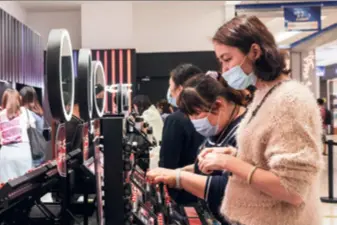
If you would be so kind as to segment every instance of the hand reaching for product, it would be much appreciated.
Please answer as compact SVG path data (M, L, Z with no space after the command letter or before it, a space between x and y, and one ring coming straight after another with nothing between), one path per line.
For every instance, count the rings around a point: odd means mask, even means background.
M176 185L176 171L171 169L160 168L156 168L147 172L147 179L150 183L154 184L163 183L167 185L172 188L174 188Z

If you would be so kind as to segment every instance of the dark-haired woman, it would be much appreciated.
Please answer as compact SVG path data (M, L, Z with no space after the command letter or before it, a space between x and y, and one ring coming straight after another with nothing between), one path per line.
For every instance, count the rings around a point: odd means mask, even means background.
M227 85L225 87L217 81L217 77L212 77L201 74L190 79L184 84L184 88L181 93L178 101L179 108L188 115L197 132L198 132L207 139L204 142L200 147L201 150L205 148L213 148L223 152L223 148L218 148L228 146L237 147L236 142L236 130L246 110L242 105L243 99L241 95ZM210 176L201 175L201 173L197 166L192 166L181 169L171 170L160 168L149 171L147 176L155 182L163 182L167 184L171 187L181 188L206 201L213 215L223 224L228 224L220 214L219 210L224 193L225 188L228 181L228 173L221 171L216 171Z
M319 110L313 95L307 87L295 81L290 80L283 55L279 52L273 36L262 22L255 16L241 16L234 18L220 27L213 38L216 55L221 63L225 77L229 76L234 80L242 80L249 79L256 83L257 90L250 106L238 129L237 135L238 149L236 155L226 154L227 147L222 153L217 153L211 149L206 149L198 156L200 170L205 173L217 170L226 170L233 174L229 180L220 212L230 220L251 225L314 225L321 224L321 219L319 211L320 206L318 193L319 187L318 179L321 166L321 140L322 130ZM209 153L213 157L208 157Z
M22 99L22 105L27 109L31 111L34 118L36 122L36 128L38 132L43 133L44 126L43 111L43 110L38 100L38 98L36 92L34 88L29 86L25 86L20 90L20 94Z
M194 126L186 115L178 109L177 111L167 117L164 124L161 148L160 153L159 167L170 169L177 169L194 163L198 152L198 148L204 139L203 136L196 132ZM181 64L171 71L169 82L169 97L168 101L173 104L173 106L177 107L176 100L183 88L183 84L190 78L202 73L201 69L191 64ZM198 201L195 197L184 191L179 190L169 189L169 192L172 198L179 204L187 204Z
M172 107L168 102L166 99L163 99L159 101L156 105L157 108L160 113L163 120L165 123L165 119L174 111Z
M8 89L3 93L2 100L2 107L3 109L0 113L0 142L1 146L0 153L0 183L4 183L11 179L13 179L23 175L33 167L31 151L27 131L28 126L35 127L35 120L30 111L21 106L21 100L19 92L12 89Z
M22 106L31 113L35 120L35 126L37 131L42 135L43 135L44 125L43 110L38 100L38 98L36 92L34 88L29 86L24 86L20 91L20 93L22 101ZM35 167L36 167L42 164L45 159L45 157L41 157L43 158L37 160L33 160L33 163Z

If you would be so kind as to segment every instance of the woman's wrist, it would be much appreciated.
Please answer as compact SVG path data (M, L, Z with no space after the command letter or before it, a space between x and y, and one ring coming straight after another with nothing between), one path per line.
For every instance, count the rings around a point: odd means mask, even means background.
M182 180L181 177L181 173L183 172L182 169L179 168L175 170L176 174L175 175L175 188L178 189L182 189L181 180Z
M222 163L221 164L222 170L226 170L231 171L231 165L233 164L233 160L234 162L236 158L234 156L226 154L225 154L221 156L220 159Z

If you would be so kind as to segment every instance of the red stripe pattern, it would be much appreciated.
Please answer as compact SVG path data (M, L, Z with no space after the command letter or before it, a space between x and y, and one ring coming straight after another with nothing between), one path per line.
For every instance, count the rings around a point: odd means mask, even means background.
M107 50L93 50L93 60L99 60L102 62L106 76L107 85L118 84L120 83L135 84L136 80L136 76L135 71L136 71L135 64L135 59L136 55L134 49L111 49ZM106 106L105 112L109 112L116 113L117 111L117 107L115 103L115 94L107 93L107 97ZM131 104L132 94L130 91L129 96L129 111L131 111Z

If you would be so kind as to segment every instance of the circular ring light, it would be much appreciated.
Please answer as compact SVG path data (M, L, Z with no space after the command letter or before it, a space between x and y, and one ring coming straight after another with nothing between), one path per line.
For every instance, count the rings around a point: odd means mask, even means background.
M93 82L92 63L92 59L91 50L89 49L80 49L79 52L78 61L78 65L77 84L75 92L78 99L79 104L80 108L80 115L82 119L87 121L88 120L92 118L93 110ZM86 87L86 90L83 90L84 87Z
M93 76L93 86L94 84L93 92L94 104L94 108L93 113L94 111L94 117L102 117L104 113L106 98L106 90L105 92L106 83L104 69L102 63L99 61L94 61L92 62Z
M67 30L63 29L54 29L49 32L46 55L47 87L48 96L51 112L54 119L62 121L70 121L73 112L74 100L74 88L75 84L73 61L73 53L71 41L70 36Z

